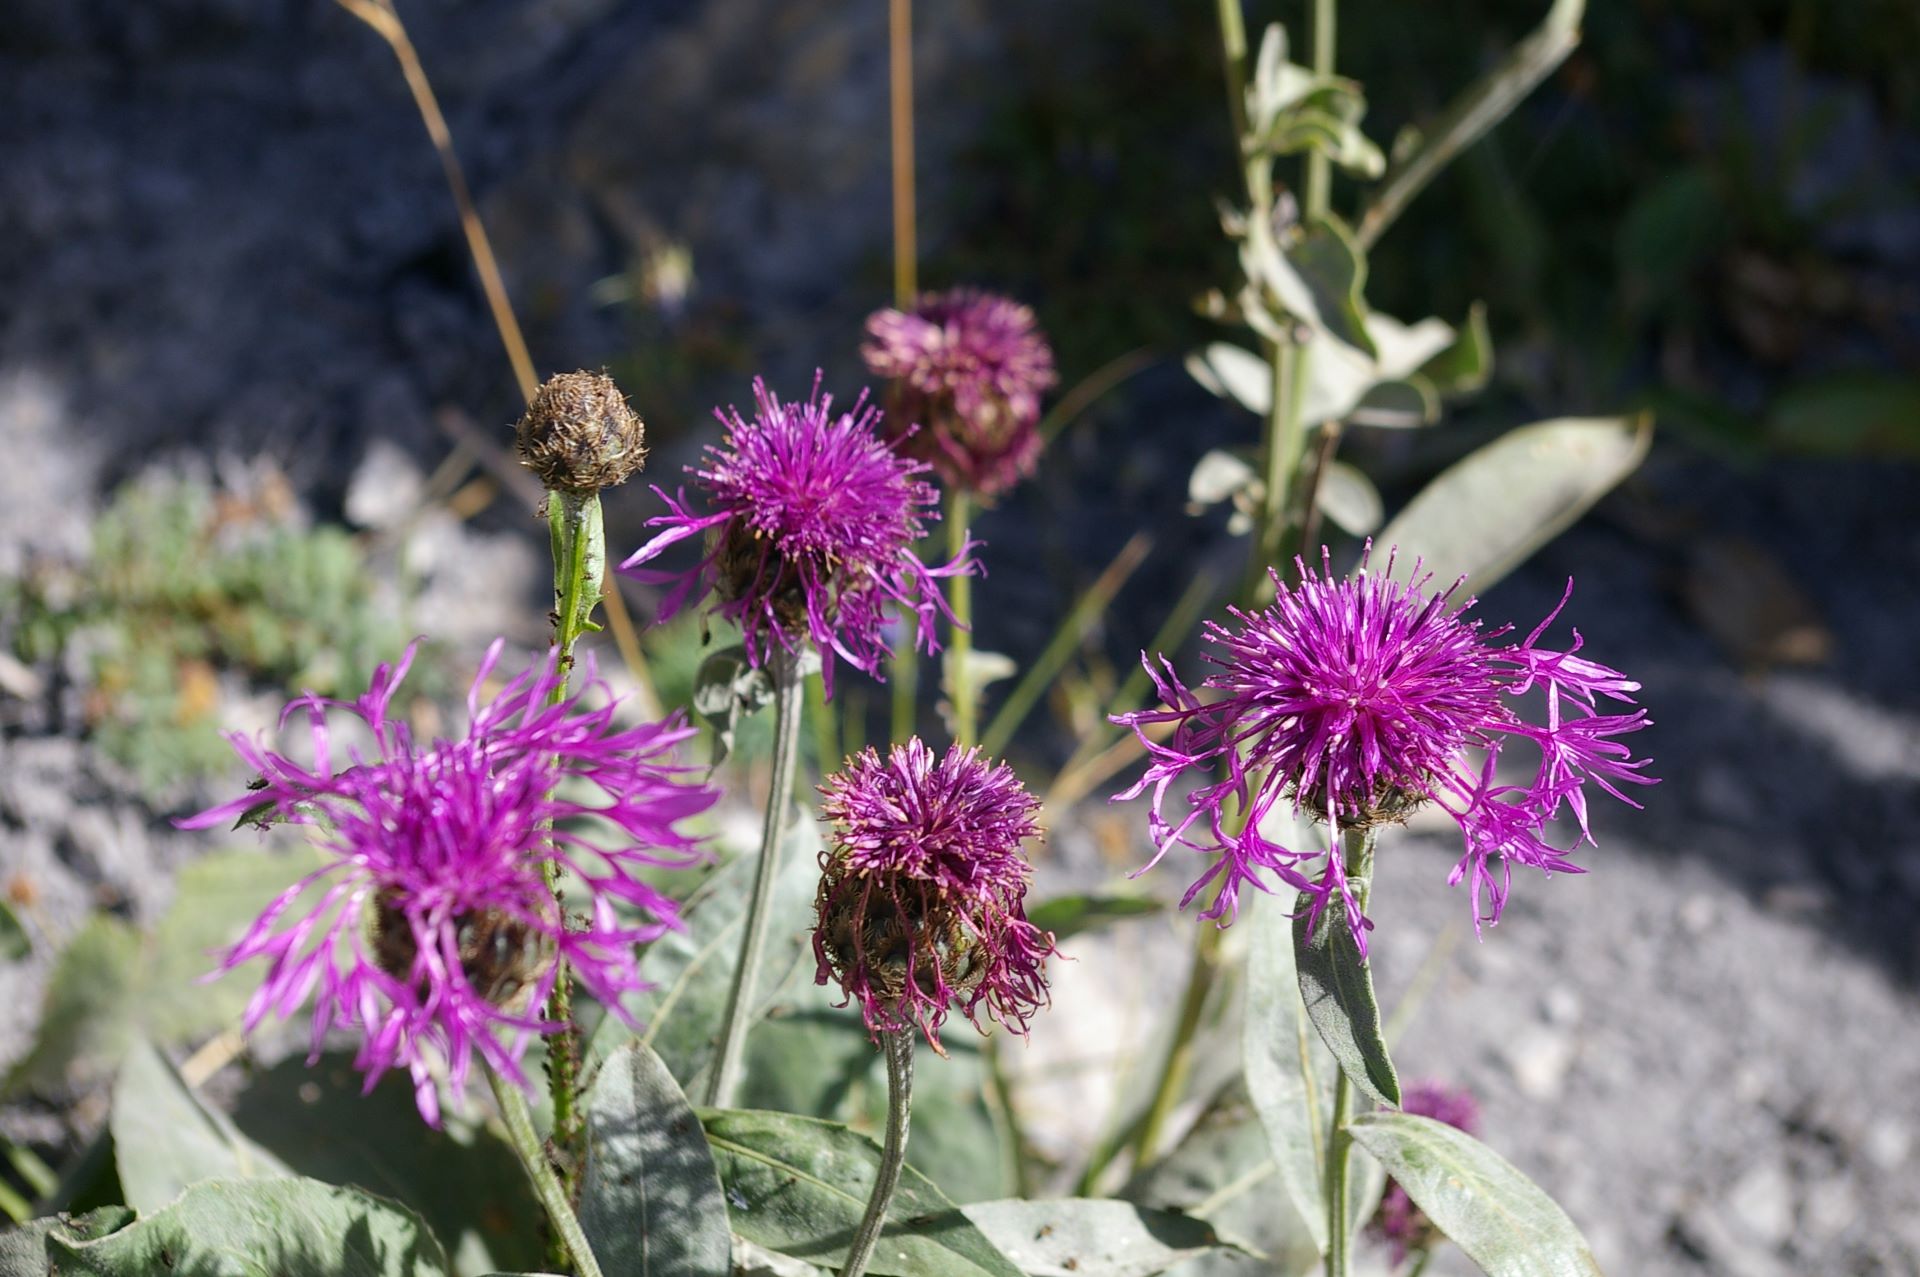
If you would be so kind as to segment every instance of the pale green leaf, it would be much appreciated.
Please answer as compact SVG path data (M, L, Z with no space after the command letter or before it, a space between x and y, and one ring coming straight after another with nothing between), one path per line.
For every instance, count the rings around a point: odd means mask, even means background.
M1599 1277L1600 1270L1587 1244L1561 1208L1512 1164L1461 1130L1429 1118L1396 1112L1378 1112L1355 1118L1350 1127L1355 1142L1375 1156L1435 1225L1491 1277Z
M1466 574L1473 590L1484 591L1567 527L1639 465L1651 443L1651 420L1644 417L1561 418L1514 430L1473 453L1437 476L1375 538L1378 545L1397 547L1403 564L1419 559L1443 586Z
M226 1116L201 1104L166 1059L149 1042L137 1041L127 1053L115 1085L109 1121L117 1170L126 1202L144 1215L158 1211L192 1184L208 1180L238 1180L292 1175L286 1164L242 1135Z

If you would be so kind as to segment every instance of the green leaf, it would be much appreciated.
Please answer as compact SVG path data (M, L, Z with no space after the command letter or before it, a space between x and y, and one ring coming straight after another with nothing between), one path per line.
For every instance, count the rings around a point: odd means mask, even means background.
M1287 38L1283 27L1275 22L1266 29L1246 93L1248 119L1253 143L1272 154L1289 154L1311 149L1323 151L1345 170L1369 178L1379 176L1385 165L1384 155L1358 128L1366 107L1358 83L1345 78L1314 73L1311 69L1287 61Z
M79 1216L62 1215L33 1220L19 1227L0 1231L0 1277L44 1277L51 1272L48 1238L57 1232L68 1241L90 1240L103 1237L134 1222L134 1211L118 1205L102 1207Z
M188 1189L173 1205L94 1241L57 1228L47 1236L47 1250L62 1274L92 1274L98 1277L144 1277L173 1272L211 1277L446 1277L449 1271L444 1251L418 1217L400 1205L358 1191L299 1178L204 1183Z
M1189 354L1184 362L1185 369L1196 382L1216 396L1229 397L1254 414L1265 416L1272 401L1272 371L1266 359L1231 343L1216 342ZM1213 500L1224 499L1243 486L1246 478L1258 478L1251 466L1243 462L1244 475L1226 463L1237 459L1227 452L1208 453L1223 459L1213 462L1214 468L1203 476L1198 466L1190 483L1190 497L1199 501L1218 490Z
M32 949L31 940L15 912L7 902L0 900L0 962L18 961L30 955Z
M741 724L774 701L773 675L766 668L751 666L744 644L735 644L712 651L697 669L691 700L693 710L710 726L714 734L713 766L717 766L731 754ZM800 659L799 676L803 678L820 670L820 658L809 645Z
M1562 418L1516 429L1474 452L1437 476L1374 538L1377 545L1398 547L1402 563L1419 558L1442 586L1465 574L1474 590L1483 592L1568 526L1638 466L1651 445L1651 419L1644 417Z
M1395 161L1369 200L1357 226L1360 246L1370 248L1418 193L1458 155L1508 115L1576 46L1586 0L1555 0L1539 27L1518 43L1499 64L1457 96L1438 120L1404 151L1396 145Z
M1322 1107L1332 1090L1314 1068L1313 1041L1300 999L1290 930L1282 926L1277 903L1257 899L1248 965L1242 1047L1245 1087L1261 1123L1283 1190L1308 1227L1318 1251L1327 1250L1326 1208L1321 1188L1324 1130Z
M544 1219L516 1154L501 1136L478 1122L447 1112L442 1129L429 1128L419 1117L409 1080L403 1072L386 1074L370 1093L362 1093L363 1079L347 1054L329 1053L309 1068L300 1054L250 1078L234 1103L233 1122L242 1135L269 1151L301 1176L331 1184L354 1185L409 1204L449 1249L461 1273L486 1272L496 1268L538 1268L544 1252L538 1238Z
M1477 301L1470 306L1466 322L1456 332L1452 342L1418 367L1418 374L1445 396L1456 396L1474 393L1483 388L1491 376L1494 364L1494 355L1485 304Z
M1362 471L1348 463L1335 459L1328 465L1319 482L1318 504L1327 519L1351 535L1366 536L1376 530L1384 518L1384 504L1378 491Z
M1363 294L1367 275L1367 263L1350 230L1336 215L1330 214L1307 224L1300 239L1286 253L1287 259L1312 292L1317 321L1301 315L1341 341L1377 359L1381 356L1367 322L1369 317Z
M1040 1201L1002 1200L964 1207L964 1214L1029 1277L1153 1277L1174 1265L1216 1251L1247 1253L1241 1248L1223 1242L1207 1223L1174 1213L1148 1210L1122 1201L1083 1199Z
M1358 1088L1383 1104L1399 1104L1399 1085L1381 1029L1381 1018L1370 975L1348 926L1346 906L1336 892L1315 925L1307 912L1313 897L1303 892L1296 903L1297 914L1292 925L1298 985L1306 1011L1337 1063Z
M1163 912L1167 906L1163 900L1136 894L1072 894L1053 897L1030 906L1028 913L1028 921L1041 931L1050 932L1059 940L1106 926L1114 922Z
M608 1277L728 1277L732 1262L727 1210L710 1151L690 1104L658 1056L639 1043L628 1043L601 1069L588 1099L588 1148L578 1214L592 1251Z
M192 1184L212 1179L237 1180L292 1175L292 1171L275 1156L251 1142L223 1115L202 1105L158 1050L145 1040L135 1043L127 1054L114 1090L109 1123L118 1173L127 1204L148 1215L162 1208Z
M1600 1270L1584 1239L1559 1206L1512 1164L1464 1132L1429 1118L1401 1113L1380 1112L1356 1117L1350 1127L1355 1142L1376 1157L1434 1224L1491 1277L1599 1277Z
M733 1228L754 1244L824 1266L838 1267L863 1214L881 1153L873 1141L837 1124L785 1114L738 1110L701 1110L701 1115L731 1207ZM894 1277L1022 1277L1018 1269L926 1178L910 1167L904 1170L885 1231L868 1271Z

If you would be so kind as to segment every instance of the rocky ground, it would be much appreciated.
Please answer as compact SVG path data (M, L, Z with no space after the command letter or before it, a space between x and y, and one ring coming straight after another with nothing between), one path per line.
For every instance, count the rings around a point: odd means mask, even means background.
M1519 882L1505 922L1476 943L1444 833L1417 824L1387 846L1376 902L1380 982L1392 1001L1437 947L1437 982L1396 1053L1404 1073L1466 1082L1482 1095L1488 1139L1559 1196L1616 1275L1912 1274L1920 1271L1920 946L1920 701L1909 673L1920 616L1920 471L1872 462L1727 464L1663 445L1634 484L1482 601L1487 616L1531 622L1577 577L1571 611L1596 656L1641 678L1656 725L1643 739L1662 779L1643 813L1604 809L1587 876ZM17 572L28 553L79 555L102 492L159 459L271 457L317 511L351 517L354 474L397 484L396 449L420 475L446 454L445 408L492 427L514 415L515 393L471 279L438 173L385 46L337 7L323 4L156 0L124 18L111 6L27 2L0 35L0 297L0 574ZM543 367L599 366L654 340L678 353L638 367L674 397L737 397L753 368L790 385L819 363L846 379L860 316L887 293L883 9L771 0L480 2L408 6ZM1188 564L1234 559L1222 533L1180 514L1185 474L1201 450L1239 427L1170 366L1144 376L1027 496L982 521L997 545L983 645L1031 653L1060 609L1061 579L1083 579L1139 525L1157 530L1159 551L1110 627L1115 659L1140 643ZM96 904L151 918L198 841L173 833L73 731L70 677L8 668L0 682L0 864L33 877L46 926L63 931ZM1184 927L1161 920L1082 948L1029 1058L1037 1087L1058 1063L1137 1055L1144 1024L1175 997ZM449 525L431 580L463 638L537 618L539 546L511 498L467 525ZM983 1L922 7L923 154L938 157L991 102L999 42L1041 18ZM1087 806L1058 830L1046 882L1084 885L1140 858L1138 813ZM1 967L0 1063L24 1048L46 960ZM686 450L695 418L655 422L663 458ZM1070 1139L1098 1115L1060 1107L1041 1135ZM13 1135L50 1138L47 1115L12 1111ZM651 282L653 303L629 308L602 299ZM687 248L695 282L683 301L670 265ZM939 179L927 191L930 237L941 234ZM637 495L614 515L629 533L646 509Z

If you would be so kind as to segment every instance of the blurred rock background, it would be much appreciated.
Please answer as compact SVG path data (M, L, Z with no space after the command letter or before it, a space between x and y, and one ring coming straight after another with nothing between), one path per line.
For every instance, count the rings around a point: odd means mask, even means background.
M1456 316L1485 300L1500 361L1488 396L1430 433L1356 439L1351 452L1394 497L1498 429L1546 416L1652 407L1662 433L1643 474L1482 603L1527 625L1576 577L1572 612L1595 655L1646 680L1658 774L1645 815L1607 810L1588 877L1519 884L1507 924L1474 944L1444 838L1417 827L1392 847L1379 897L1382 983L1394 997L1442 935L1439 984L1399 1050L1404 1072L1467 1081L1481 1092L1490 1140L1560 1196L1616 1274L1920 1273L1920 931L1920 713L1910 641L1920 618L1920 12L1910 2L1643 0L1595 7L1584 45L1515 116L1428 192L1374 254L1370 299L1392 314ZM0 970L0 1065L26 1056L55 948L95 910L150 924L203 844L165 823L235 777L214 730L264 724L288 686L352 682L390 644L427 629L447 647L445 686L486 637L540 642L545 534L491 460L520 404L430 148L387 46L340 7L315 0L15 0L0 37L0 880L31 947ZM401 9L438 92L541 371L608 366L650 423L658 481L710 437L710 406L745 398L754 373L798 394L818 366L841 397L858 391L860 321L889 298L885 5L786 0L420 0ZM1152 361L1064 435L1038 478L978 521L992 554L980 643L1024 659L1136 528L1154 548L1078 661L1086 688L1112 686L1198 566L1233 570L1238 543L1182 508L1193 461L1253 428L1185 378L1180 353L1217 334L1189 305L1229 269L1212 202L1232 185L1209 15L1133 5L952 0L919 6L916 57L924 282L983 282L1034 301L1071 384L1135 350ZM1538 4L1483 0L1433 7L1347 0L1340 66L1367 85L1374 138L1427 115L1537 18ZM1175 993L1187 926L1154 919L1087 942L1030 1054L1036 1099L1056 1062L1125 1057ZM1139 813L1090 802L1061 820L1042 883L1086 886L1140 863ZM98 1110L19 1099L0 1111L0 1131L56 1150ZM1015 750L1040 775L1066 755L1087 707L1058 697ZM633 545L654 498L635 485L608 503L615 547ZM1051 1105L1062 1141L1098 1126L1083 1104ZM300 629L277 582L323 603ZM1297 21L1296 5L1252 5L1250 19Z

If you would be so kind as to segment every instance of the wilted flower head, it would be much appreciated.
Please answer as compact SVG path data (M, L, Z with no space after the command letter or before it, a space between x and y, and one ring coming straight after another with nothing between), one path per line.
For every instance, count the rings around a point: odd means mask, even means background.
M1022 840L1040 836L1033 817L1039 806L1006 765L990 763L975 750L954 746L939 760L917 736L883 757L870 747L823 784L823 816L835 825L831 845L823 853L814 942L819 984L834 979L860 1008L871 1032L904 1031L916 1025L936 1050L947 1009L955 1002L983 1030L981 1012L1024 1034L1029 1015L1048 999L1041 961L1054 951L1052 937L1027 922L1022 903L1032 870L1021 849Z
M1371 1223L1372 1229L1393 1248L1393 1264L1399 1266L1411 1251L1430 1249L1438 1239L1438 1231L1397 1181L1389 1180ZM1477 1133L1479 1122L1478 1104L1468 1090L1434 1082L1422 1082L1410 1085L1403 1091L1401 1109L1403 1113L1432 1118L1472 1135Z
M963 288L922 295L911 311L884 309L869 317L863 355L871 372L896 382L890 428L914 454L930 461L948 484L990 498L1032 472L1042 442L1037 432L1042 394L1057 382L1052 353L1028 306L981 290Z
M1217 671L1202 684L1205 700L1182 683L1169 662L1145 663L1166 708L1115 716L1138 733L1152 760L1144 777L1118 799L1153 789L1154 864L1177 842L1216 857L1186 894L1186 902L1224 874L1219 896L1203 917L1230 917L1243 883L1270 890L1262 871L1314 896L1313 917L1339 892L1363 954L1366 928L1343 873L1337 831L1396 821L1424 802L1436 803L1457 822L1466 848L1449 881L1471 876L1476 924L1498 922L1514 864L1581 873L1566 856L1589 841L1586 783L1637 807L1618 786L1653 783L1619 737L1649 725L1644 711L1601 713L1599 696L1630 704L1639 683L1578 655L1579 632L1566 652L1543 648L1539 642L1570 596L1520 642L1500 642L1512 627L1485 632L1465 615L1475 600L1451 603L1454 588L1431 594L1429 575L1395 582L1391 554L1384 574L1362 565L1350 578L1335 578L1325 550L1319 575L1300 564L1301 584L1289 589L1275 573L1276 601L1252 613L1231 608L1234 624L1205 626ZM1282 800L1327 826L1325 844L1291 848L1270 840L1262 825ZM1495 769L1516 742L1530 742L1538 759L1525 783L1499 784ZM1225 777L1185 794L1186 811L1169 818L1165 810L1173 782L1225 768ZM1565 850L1546 842L1546 826L1564 806L1576 816L1581 836ZM1537 689L1545 696L1545 723L1531 722L1515 712L1519 698ZM1325 859L1317 878L1302 871L1315 858Z
M603 373L577 372L555 375L540 387L516 427L516 446L522 463L534 471L549 490L589 493L621 483L643 467L646 456L644 424L614 382Z
M851 411L835 414L817 379L808 401L782 403L756 378L756 415L748 421L736 409L716 414L727 431L722 447L709 446L706 468L687 468L707 497L709 512L702 515L656 488L672 512L649 521L665 529L620 565L634 579L671 586L658 615L664 620L713 591L720 601L713 611L741 627L750 662L764 664L769 640L794 653L810 638L820 654L830 695L835 654L875 677L889 653L883 629L891 604L903 604L916 617L914 639L929 651L937 649L936 613L947 610L934 579L978 570L965 549L951 564L929 568L911 549L926 532L924 519L937 517L937 492L919 476L928 467L900 456L874 433L879 415L862 394ZM696 567L682 574L642 568L671 545L704 532L706 555Z
M314 760L308 765L235 734L234 748L261 777L246 794L178 823L199 829L234 820L309 824L327 863L280 896L222 958L223 971L264 956L269 967L244 1016L249 1032L270 1012L288 1018L311 996L314 1058L330 1028L358 1029L364 1037L355 1062L370 1088L389 1067L408 1069L424 1119L439 1122L435 1069L443 1064L459 1097L476 1051L497 1072L525 1086L519 1063L529 1036L562 1028L538 1017L561 960L616 1015L621 994L643 987L632 949L678 924L675 903L632 873L641 866L693 864L702 854L678 823L712 806L717 796L674 763L675 747L693 732L675 721L617 729L611 704L589 710L573 698L547 704L556 683L552 653L482 701L502 648L497 641L485 656L468 697L469 728L460 739L418 744L391 704L416 654L412 644L397 665L378 667L367 693L349 704L306 694L286 706L281 723L304 711ZM570 870L584 887L587 917L563 921L542 873L551 864ZM363 722L373 749L340 748L329 714Z

